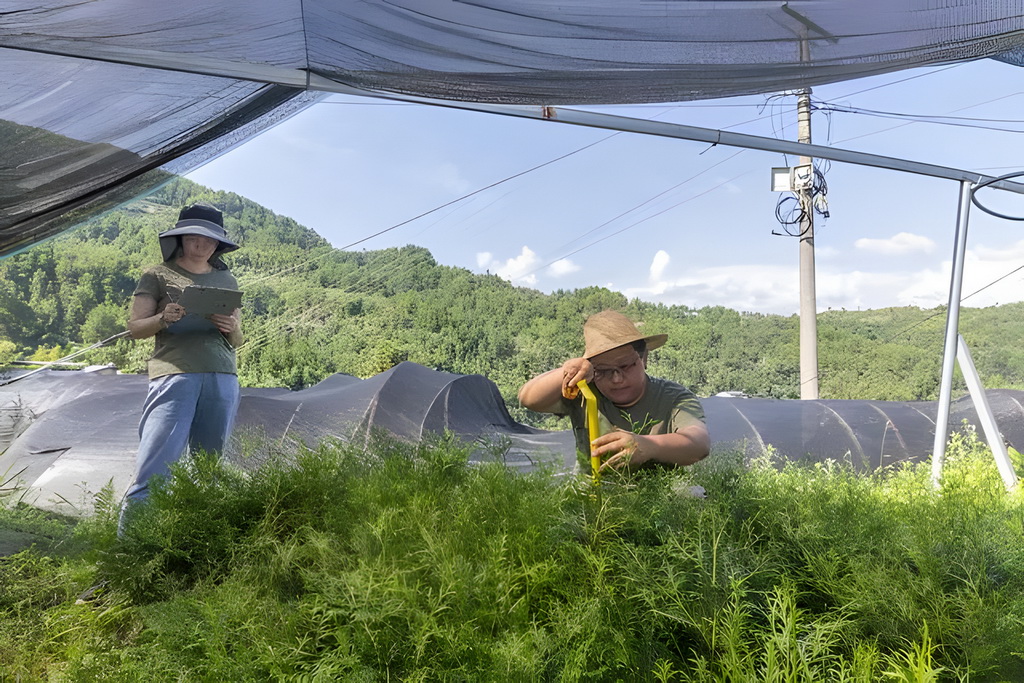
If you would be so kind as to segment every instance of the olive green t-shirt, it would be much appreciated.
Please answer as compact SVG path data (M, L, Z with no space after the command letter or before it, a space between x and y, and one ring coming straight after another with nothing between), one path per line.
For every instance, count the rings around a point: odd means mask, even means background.
M627 408L620 408L598 391L595 385L590 384L598 400L598 409L601 434L606 434L618 428L639 434L652 435L671 433L695 424L705 422L704 411L695 394L683 385L660 378L648 376L646 388L642 397L636 404ZM590 446L586 415L581 393L578 398L571 400L563 398L560 414L569 415L573 427L578 457L585 468L589 468Z
M156 334L154 352L148 363L148 372L150 379L172 374L210 372L237 374L235 351L226 338L210 321L187 316L183 320L170 326ZM138 282L134 295L149 295L157 301L157 312L161 312L168 303L177 301L185 287L193 285L231 289L238 289L237 282L228 270L215 269L208 273L191 273L170 261L145 271Z

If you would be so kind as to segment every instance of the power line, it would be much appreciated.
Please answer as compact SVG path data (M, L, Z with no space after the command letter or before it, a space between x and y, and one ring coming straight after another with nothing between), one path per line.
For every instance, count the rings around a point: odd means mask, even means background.
M507 177L461 196L422 213L336 249L343 251L398 228L492 188L562 160L590 148L620 134L619 131L589 144L520 172ZM272 277L289 272L303 266L314 258L278 272L248 283L253 284Z
M1022 265L987 284L968 295L962 297L959 301L961 303L1019 271L1024 269L1024 265ZM883 343L888 343L909 331L923 324L933 318L946 312L945 310L940 310L906 328L886 339Z
M567 258L576 254L607 239L613 237L656 217L674 209L681 205L689 202L708 194L733 181L754 171L748 170L722 182L706 190L668 207L658 212L639 220L616 231L587 244L554 260L524 274L519 277L525 277L544 269L563 259Z
M590 235L598 231L602 228L627 215L637 210L709 172L711 170L725 163L748 150L742 149L693 175L685 180L678 183L640 203L635 205L627 210L570 240L562 245L559 250L564 249ZM568 255L555 260L560 260L567 257Z
M999 132L1020 133L1024 131L1018 129L994 126L979 125L968 121L1000 123L1013 123L1024 124L1024 120L1007 120L935 115L922 115L893 112L884 112L824 103L818 103L814 105L816 110L829 112L857 114L881 118L901 120L909 120L909 123L928 123L932 124L994 131ZM1010 96L1015 96L1022 93L1015 93Z
M919 78L926 77L960 66L959 63L948 66L932 70L925 73L918 74L904 78L850 93L842 97L850 97L905 82Z
M866 133L862 135L847 138L837 141L837 144L846 142L898 129L899 128L911 125L915 123L919 123L919 121L909 121L899 125L877 131ZM1018 95L1019 93L1003 96L982 102L972 104L953 110L953 113L962 111L987 104ZM1019 131L1010 131L1014 133Z

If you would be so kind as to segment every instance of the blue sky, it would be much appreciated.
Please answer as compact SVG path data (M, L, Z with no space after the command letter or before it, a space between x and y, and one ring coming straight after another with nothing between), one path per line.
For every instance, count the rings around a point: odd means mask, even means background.
M789 315L799 311L798 241L784 235L774 212L780 195L770 190L770 168L797 163L783 155L443 108L332 96L187 175L197 183L245 196L316 231L338 248L373 249L410 244L427 247L439 263L499 274L515 283L545 291L600 285L649 301L691 306L722 305L739 310ZM875 113L814 112L813 142L999 175L1024 169L1024 70L988 59L959 65L915 70L814 88L814 101ZM871 309L908 305L931 308L947 301L959 186L956 182L834 163L826 171L830 217L816 224L817 309ZM994 284L990 283L1024 265L1024 226L972 209L963 290L969 307L1024 300L1024 269ZM795 140L795 96L753 96L706 102L600 108L609 113ZM1024 216L1024 198L993 190L983 195L997 211ZM891 114L958 117L949 125L915 122ZM422 217L366 241L369 236L425 213ZM493 184L486 190L434 212L436 208ZM546 166L500 182L542 164Z

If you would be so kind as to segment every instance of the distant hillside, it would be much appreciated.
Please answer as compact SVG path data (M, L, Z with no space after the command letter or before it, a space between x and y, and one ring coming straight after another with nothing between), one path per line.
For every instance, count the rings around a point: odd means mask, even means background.
M546 294L509 284L501 278L437 264L427 249L411 246L373 251L341 252L315 233L235 194L214 192L180 178L149 197L86 224L74 232L0 262L0 358L33 354L40 358L52 358L123 331L132 288L142 269L158 260L157 233L173 224L179 206L202 199L224 209L228 231L244 248L226 257L246 293L244 326L248 340L239 353L242 384L302 388L338 371L367 377L405 360L456 373L481 373L496 382L517 416L515 393L522 381L582 351L581 324L588 315L608 307L620 308L652 330L670 334L669 344L652 355L651 372L687 383L701 396L729 390L770 397L798 397L798 317L742 313L721 307L668 306L627 299L620 293L597 287ZM935 400L938 388L944 321L942 310L895 308L869 311L830 311L819 316L820 389L822 397L892 400ZM982 309L963 309L960 324L987 387L1024 389L1024 352L1016 341L1024 334L1024 303ZM121 340L116 346L92 352L89 362L113 362L126 371L141 372L152 343Z

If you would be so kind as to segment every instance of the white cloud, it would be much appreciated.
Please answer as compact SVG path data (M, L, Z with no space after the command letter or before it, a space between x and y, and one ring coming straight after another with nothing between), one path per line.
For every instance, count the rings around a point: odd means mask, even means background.
M533 286L537 281L536 275L531 272L537 268L538 259L535 253L527 246L523 246L519 255L503 261L494 258L490 252L479 252L476 258L478 267L486 269L516 284Z
M980 259L986 261L1002 261L1019 262L1024 261L1024 241L1019 241L1005 247L999 248L988 247L981 245L969 251Z
M936 245L934 241L927 237L905 232L901 232L887 239L862 238L855 241L854 246L858 249L885 255L902 255L919 252L930 253L934 250Z
M669 264L671 259L670 255L663 250L659 250L653 258L650 268L650 278L653 283L663 278L665 270Z
M787 312L797 300L798 275L794 268L769 265L733 265L693 270L679 278L654 281L645 286L624 289L623 293L630 298L637 297L648 301L695 306L720 305L743 311Z
M737 310L790 315L799 312L800 285L798 268L794 265L736 264L688 270L684 276L653 278L636 287L622 283L624 295L649 301L698 307L720 305ZM928 309L947 303L949 295L951 264L946 261L925 268L871 272L835 262L817 268L815 282L817 309L875 309L899 306L915 306ZM982 307L1024 300L1024 270L999 280L1024 260L1024 242L1013 247L1020 249L1017 261L1008 262L1003 259L1003 251L993 249L969 250L966 256L962 292L965 306Z
M563 258L553 263L547 268L546 272L553 277L561 277L578 271L582 268L570 260Z

